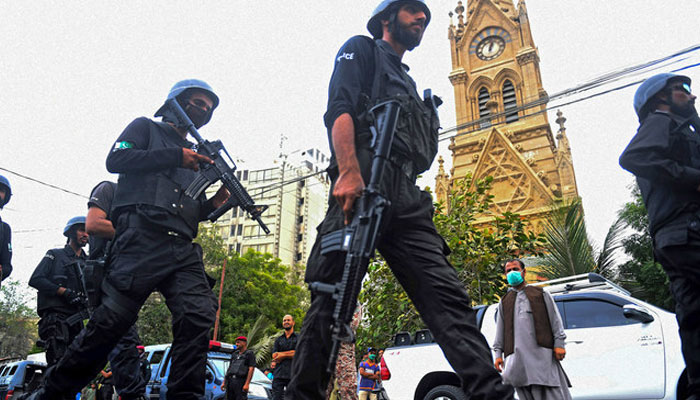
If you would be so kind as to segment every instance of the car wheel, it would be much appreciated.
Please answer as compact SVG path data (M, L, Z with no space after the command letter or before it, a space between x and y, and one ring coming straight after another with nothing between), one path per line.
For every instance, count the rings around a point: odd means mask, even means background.
M464 393L459 387L448 385L440 385L430 390L423 400L468 400L466 395Z

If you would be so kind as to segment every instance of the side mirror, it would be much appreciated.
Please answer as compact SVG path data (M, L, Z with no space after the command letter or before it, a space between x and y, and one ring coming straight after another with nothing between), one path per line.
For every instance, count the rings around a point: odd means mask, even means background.
M209 369L207 369L205 375L205 376L207 383L212 383L214 379L214 377L212 373Z
M637 320L643 323L648 323L654 321L654 317L650 314L648 310L643 307L632 304L628 304L623 306L623 314L626 318L631 319Z

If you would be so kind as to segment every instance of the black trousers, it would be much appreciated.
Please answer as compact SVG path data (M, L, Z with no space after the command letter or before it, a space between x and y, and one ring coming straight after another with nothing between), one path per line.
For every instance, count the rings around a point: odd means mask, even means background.
M110 353L108 357L113 374L114 386L117 392L123 400L128 400L137 398L145 394L147 382L141 371L139 354L136 346L141 344L136 327L132 325Z
M689 386L689 393L700 394L700 234L693 231L688 231L688 243L684 245L670 246L655 249L656 258L662 265L670 280L670 289L676 304L676 317L678 322L684 360L685 360Z
M83 327L83 322L81 321L71 324L66 321L72 315L62 312L57 312L45 311L38 323L38 333L40 338L45 344L46 360L49 367L54 365L65 353L69 345L78 335Z
M168 382L167 399L199 399L204 395L206 362L210 330L214 322L217 304L206 277L202 261L201 247L186 239L151 230L127 226L128 214L122 214L117 221L117 232L110 261L111 267L106 279L116 290L141 306L153 290L158 290L165 296L167 305L172 314L173 342L171 352L171 367ZM66 354L55 367L48 369L45 378L45 394L42 399L52 399L61 393L75 393L92 379L106 363L109 354L119 340L136 321L138 310L125 313L107 307L109 295L103 292L103 302L94 312L86 327L71 344Z
M274 377L272 383L272 400L285 400L285 393L288 392L288 386L290 382L290 379L280 378ZM325 397L325 392L324 395Z
M476 326L475 313L471 307L469 298L455 271L446 258L449 249L433 224L433 205L431 195L422 191L392 163L385 169L382 191L392 203L384 224L378 248L399 282L406 291L462 382L462 388L470 399L513 399L513 387L503 385L500 376L493 366L491 354L485 339ZM330 378L325 363L328 358L332 341L330 329L334 302L328 294L313 294L311 306L306 315L292 364L292 376L286 399L323 399ZM308 261L306 280L334 283L341 279L345 253L320 255L320 240L322 235L343 227L343 212L331 196L327 215L319 228L319 234ZM367 183L367 171L362 172Z
M229 378L226 385L226 400L248 400L247 393L243 391L243 385L245 384L246 378Z

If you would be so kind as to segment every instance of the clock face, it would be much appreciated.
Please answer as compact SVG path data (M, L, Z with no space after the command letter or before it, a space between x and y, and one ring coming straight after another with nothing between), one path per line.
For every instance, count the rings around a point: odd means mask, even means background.
M498 36L489 36L484 39L477 45L476 52L477 56L481 59L487 61L492 60L496 58L502 54L505 48L505 41L502 37Z

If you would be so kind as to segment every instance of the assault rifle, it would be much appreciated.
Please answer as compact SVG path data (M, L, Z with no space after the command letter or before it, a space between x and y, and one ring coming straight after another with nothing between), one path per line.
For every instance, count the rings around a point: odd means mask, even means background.
M360 197L355 200L355 210L351 223L343 228L324 235L321 239L321 255L336 251L346 251L342 280L335 284L316 282L310 283L310 290L317 293L330 294L335 301L332 328L332 348L328 360L327 371L331 374L334 370L341 342L351 343L355 341L355 336L350 326L363 280L377 244L379 232L384 214L390 205L390 201L380 193L380 186L385 164L389 157L401 106L397 100L388 100L373 107L369 112L374 118L375 123L371 128L374 153L372 163L370 181Z
M76 261L69 265L73 268L77 278L80 285L80 291L78 295L80 299L80 306L81 310L80 312L82 319L90 318L92 314L92 308L89 303L88 296L88 292L83 271L84 265L82 261Z
M219 139L213 142L203 139L194 125L175 98L166 101L165 105L170 115L176 118L178 126L185 127L189 133L197 142L196 149L197 153L206 156L215 162L213 164L201 163L198 175L185 191L186 195L194 199L198 198L204 190L214 183L220 180L230 194L229 199L221 206L209 214L207 218L213 222L231 208L238 206L247 212L252 219L256 220L265 233L269 234L269 229L261 218L262 213L267 209L268 205L256 205L250 196L235 175L236 165ZM223 156L224 154L228 158L228 162Z

